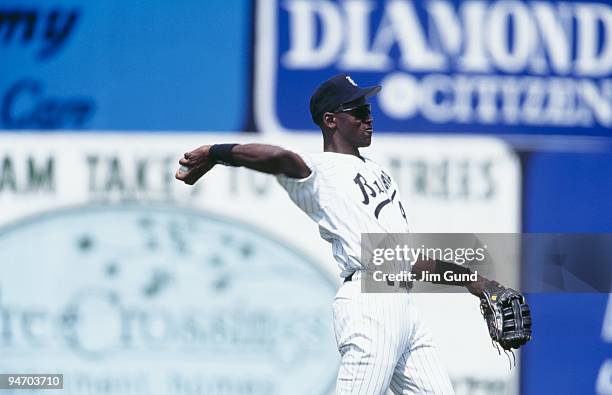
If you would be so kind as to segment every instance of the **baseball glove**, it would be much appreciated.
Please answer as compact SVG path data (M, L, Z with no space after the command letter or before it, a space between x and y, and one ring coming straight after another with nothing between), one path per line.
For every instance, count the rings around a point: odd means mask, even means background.
M512 289L503 287L498 283L494 281L487 281L484 286L484 291L481 297L481 311L488 327L489 333L493 341L498 343L505 350L517 349L525 344L531 339L532 329L531 313L529 307L522 294Z

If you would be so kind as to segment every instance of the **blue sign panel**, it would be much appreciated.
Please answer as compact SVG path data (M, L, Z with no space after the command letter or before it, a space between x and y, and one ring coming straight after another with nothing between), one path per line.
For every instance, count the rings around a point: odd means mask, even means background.
M612 394L612 293L568 294L541 294L528 295L534 319L534 338L522 351L522 393L527 395L546 394ZM539 153L531 156L526 162L525 187L524 232L612 232L612 186L609 182L612 178L612 152L593 153ZM588 268L597 265L607 266L608 273L601 273L603 281L609 280L609 262L593 262L594 250L585 249L582 254L584 267ZM525 265L523 279L536 275L537 265ZM572 262L563 262L566 267Z
M521 394L528 395L555 394L594 394L603 395L612 393L612 302L607 294L535 294L528 297L534 319L534 337L522 351L521 373L522 379Z
M250 63L244 59L250 48L250 24L251 6L248 1L190 1L172 2L157 0L144 2L67 0L39 1L3 1L0 8L0 129L195 130L237 131L244 127L248 111Z
M384 88L377 97L374 116L377 131L446 133L450 132L516 134L530 133L612 135L612 6L608 1L576 2L530 1L417 1L399 0L379 1L285 0L259 2L257 13L257 47L256 116L260 128L288 131L315 130L308 113L308 99L318 83L339 72L346 72L360 85L380 84Z
M524 189L525 196L524 213L524 232L579 232L583 233L594 232L608 233L612 232L612 173L612 151L585 153L539 153L531 155L527 162Z

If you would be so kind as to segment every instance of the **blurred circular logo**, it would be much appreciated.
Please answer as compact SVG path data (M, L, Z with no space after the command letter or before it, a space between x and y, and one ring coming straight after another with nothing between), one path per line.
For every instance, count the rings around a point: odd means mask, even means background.
M307 258L255 228L192 210L169 206L94 206L55 211L0 229L0 369L8 371L64 373L65 393L178 394L326 394L333 388L338 358L334 340L330 307L335 291L334 283Z

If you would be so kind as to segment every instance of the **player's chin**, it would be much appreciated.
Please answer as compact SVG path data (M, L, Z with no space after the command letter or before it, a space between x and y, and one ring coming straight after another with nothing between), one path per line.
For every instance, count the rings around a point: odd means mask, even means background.
M361 147L369 147L371 144L372 136L370 135L365 135L359 145Z

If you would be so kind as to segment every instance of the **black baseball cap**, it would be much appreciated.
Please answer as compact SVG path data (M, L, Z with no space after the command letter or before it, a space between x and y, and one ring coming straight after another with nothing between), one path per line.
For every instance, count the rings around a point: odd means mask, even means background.
M366 98L376 94L381 90L381 85L360 88L348 74L338 74L319 85L312 95L310 101L310 110L313 121L317 124L320 124L324 113L334 111L344 104L354 101L361 98Z

